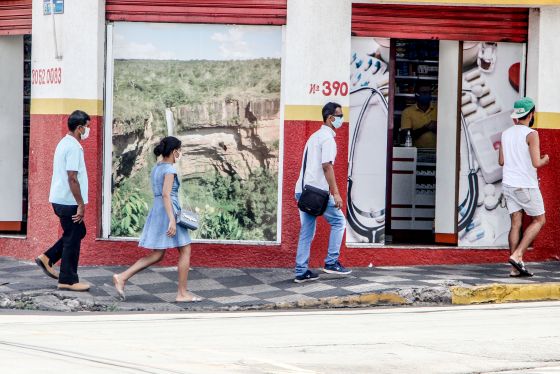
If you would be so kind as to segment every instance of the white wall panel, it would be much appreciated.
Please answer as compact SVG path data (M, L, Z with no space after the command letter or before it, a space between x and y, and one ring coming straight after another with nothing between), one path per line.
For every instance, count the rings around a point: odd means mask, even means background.
M23 60L23 36L0 36L0 161L0 221L22 221L23 158L23 73L24 69Z

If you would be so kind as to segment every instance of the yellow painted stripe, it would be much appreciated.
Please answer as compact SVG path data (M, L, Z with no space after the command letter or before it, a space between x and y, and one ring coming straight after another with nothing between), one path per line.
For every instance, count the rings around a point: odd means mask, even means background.
M31 99L31 107L30 109L31 115L68 115L75 110L82 110L92 116L103 116L103 100L85 99Z
M554 112L537 112L535 120L535 127L542 129L560 129L560 113Z
M284 112L284 119L290 121L322 121L322 105L286 105ZM345 121L348 121L349 115L349 107L342 107L343 114L345 118Z
M537 284L497 284L469 287L463 287L459 286L451 287L452 299L452 304L463 305L485 303L498 303L522 301L560 300L560 283L541 283Z
M456 1L450 0L391 0L387 1L379 0L373 0L367 1L358 1L364 3L396 4L426 4L449 5L469 5L492 6L524 6L531 7L549 5L560 5L560 0L495 0L491 1L479 0L460 0Z

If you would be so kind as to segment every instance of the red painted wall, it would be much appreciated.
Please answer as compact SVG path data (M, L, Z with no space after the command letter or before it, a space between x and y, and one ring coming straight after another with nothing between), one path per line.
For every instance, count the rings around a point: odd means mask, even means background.
M282 207L282 245L193 244L192 266L229 267L293 267L299 232L299 215L294 198L294 187L300 170L302 153L306 140L322 123L311 121L286 121L284 127L285 144ZM48 202L54 148L66 132L66 115L33 115L31 119L31 139L28 234L26 239L14 239L0 238L0 255L31 259L45 250L56 241L61 233L58 221ZM101 208L102 134L101 130L102 118L93 117L90 139L83 143L89 177L89 203L86 210L87 235L82 244L80 260L81 265L92 264L130 264L147 251L137 247L137 242L99 240ZM440 264L498 262L506 262L507 250L457 249L347 248L343 245L341 260L347 266L389 265ZM560 240L560 201L556 195L556 186L560 185L560 154L554 151L560 148L560 130L540 130L542 151L551 155L551 163L540 172L542 192L547 210L547 224L535 243L535 248L527 256L527 261L560 259L560 251L556 245ZM341 192L345 195L346 187L348 143L348 126L343 126L337 133L338 154L335 171ZM321 266L326 255L329 230L324 219L319 219L310 262L312 267ZM176 251L170 251L163 263L167 265L175 264L177 257Z

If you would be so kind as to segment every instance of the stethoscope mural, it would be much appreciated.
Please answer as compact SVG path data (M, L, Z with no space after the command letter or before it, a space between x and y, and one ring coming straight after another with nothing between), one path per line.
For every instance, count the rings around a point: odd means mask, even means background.
M361 106L359 114L356 120L354 131L350 145L349 156L349 169L347 199L347 219L350 226L355 233L367 239L368 243L380 243L384 240L385 226L385 209L369 210L359 208L355 202L353 195L355 184L354 171L356 150L361 131L367 123L364 124L364 119L369 109L371 103L377 96L378 102L383 109L386 117L388 110L388 103L385 97L381 91L388 89L388 85L379 88L363 87L350 92L351 96L360 92L369 91Z
M468 165L467 184L467 189L465 198L461 201L458 207L459 214L458 221L458 231L460 234L460 238L464 238L471 243L475 242L487 236L484 223L488 219L482 219L481 214L477 213L477 209L483 206L485 211L489 213L500 207L505 209L505 199L495 184L501 180L501 175L498 180L494 179L489 179L485 174L486 171L481 167L481 161L476 157L475 147L482 147L473 142L473 130L469 128L469 123L462 114L461 117L462 134L465 140L465 148ZM499 245L502 237L509 229L509 227L499 228L494 222L493 227L494 235L490 239L492 244ZM489 119L493 120L504 116L501 113ZM489 142L489 139L479 138L479 142ZM485 187L481 189L481 183ZM509 112L504 114L509 116Z
M471 139L467 130L467 124L463 115L461 113L461 124L467 147L467 154L469 170L468 177L468 189L467 196L459 206L460 219L458 223L458 232L468 228L472 221L476 210L479 197L478 171L479 169L475 164L474 156L473 155Z

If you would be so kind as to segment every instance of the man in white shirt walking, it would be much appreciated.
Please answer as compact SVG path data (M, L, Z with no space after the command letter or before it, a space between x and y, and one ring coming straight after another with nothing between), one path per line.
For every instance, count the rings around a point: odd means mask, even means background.
M299 177L295 187L295 193L296 201L300 198L304 184L326 191L330 192L328 205L323 215L331 227L328 249L328 252L323 269L324 273L337 274L350 274L351 270L345 268L339 261L340 248L346 224L346 220L342 211L343 202L336 183L333 165L335 161L337 150L335 139L337 129L343 125L343 116L341 107L338 103L329 102L322 109L323 124L320 129L311 135L306 144L303 158L306 159L304 171L303 162ZM299 210L301 226L296 258L295 277L294 282L299 283L316 280L320 276L308 269L311 243L314 237L317 217Z
M77 110L68 117L68 133L58 144L55 151L53 163L53 172L49 200L53 207L55 214L59 217L63 232L63 236L48 250L36 258L37 265L50 277L58 280L58 289L74 291L87 291L90 285L80 282L77 273L81 240L85 237L86 229L83 219L85 214L85 206L88 202L88 181L83 149L79 142L88 138L90 130L90 116L84 112ZM61 259L60 274L53 268L54 264Z
M534 276L526 268L523 262L523 256L545 223L545 210L542 196L540 192L537 174L537 169L549 163L549 155L541 156L538 131L531 129L534 122L535 105L532 99L526 97L514 102L514 110L511 116L514 120L515 125L502 133L501 144L499 151L499 163L503 168L503 190L511 220L511 227L509 235L509 241L510 253L509 262L513 267L510 277L522 276ZM520 236L522 224L523 211L532 218L532 222L523 233L521 241Z

